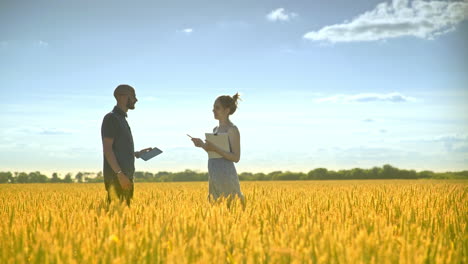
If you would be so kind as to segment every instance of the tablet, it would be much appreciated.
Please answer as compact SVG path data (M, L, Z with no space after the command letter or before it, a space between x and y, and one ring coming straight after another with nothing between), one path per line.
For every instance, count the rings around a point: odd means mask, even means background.
M140 158L146 161L162 153L162 151L156 147L155 147L150 151L146 152L140 155Z

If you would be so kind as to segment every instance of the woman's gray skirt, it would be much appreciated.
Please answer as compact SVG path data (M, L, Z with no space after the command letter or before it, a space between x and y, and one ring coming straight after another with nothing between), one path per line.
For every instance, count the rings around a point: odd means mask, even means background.
M240 189L239 178L233 162L223 158L212 158L208 160L209 184L209 196L215 200L221 197L232 197L237 196L243 200L244 196Z

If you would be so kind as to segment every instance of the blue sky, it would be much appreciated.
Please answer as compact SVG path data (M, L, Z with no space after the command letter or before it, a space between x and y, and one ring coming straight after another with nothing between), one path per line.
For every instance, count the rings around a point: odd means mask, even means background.
M186 169L206 171L207 155L193 146L185 133L201 137L216 125L211 112L214 99L220 95L240 92L243 99L231 120L240 128L242 153L237 171L267 172L275 170L306 171L319 167L333 169L366 168L388 164L402 168L440 171L468 169L468 50L468 1L135 1L0 1L0 85L3 110L0 115L0 170L53 172L98 171L103 167L100 128L103 116L116 104L111 92L118 84L126 83L135 87L139 101L128 117L137 149L153 146L161 148L165 154L147 162L136 160L137 171L180 171Z

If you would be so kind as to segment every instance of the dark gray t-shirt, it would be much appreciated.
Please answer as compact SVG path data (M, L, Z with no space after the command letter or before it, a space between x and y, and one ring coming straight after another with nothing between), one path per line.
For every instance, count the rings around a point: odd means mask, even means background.
M101 136L114 139L112 147L118 163L124 173L131 179L133 179L133 175L135 171L134 163L135 159L134 154L134 144L131 130L126 120L127 114L118 107L116 105L113 110L104 117L101 129ZM104 168L103 172L105 181L108 182L112 181L116 179L116 173L114 172L104 156Z

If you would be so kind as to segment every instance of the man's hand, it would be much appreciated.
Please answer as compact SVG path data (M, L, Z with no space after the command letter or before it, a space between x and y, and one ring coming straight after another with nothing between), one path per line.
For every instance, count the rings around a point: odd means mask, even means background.
M130 190L132 188L132 184L128 177L122 172L119 172L117 175L119 182L123 190Z
M146 148L141 150L137 152L135 152L135 156L136 158L140 158L140 156L144 153L151 151L153 148L149 147L151 148Z

